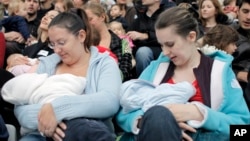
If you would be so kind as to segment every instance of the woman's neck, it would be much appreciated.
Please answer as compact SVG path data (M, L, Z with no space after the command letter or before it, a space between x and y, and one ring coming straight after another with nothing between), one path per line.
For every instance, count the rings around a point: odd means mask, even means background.
M47 41L48 37L48 32L46 31L42 31L41 36L40 38L42 43L45 43L43 42Z
M104 26L100 32L101 39L99 45L104 47L109 48L111 41L111 36L109 32L107 27L105 25L105 28Z
M89 65L91 54L90 52L85 52L84 50L84 54L82 51L81 53L81 57L77 61L72 64L68 64L62 63L58 66L56 73L57 74L69 73L77 76L81 76L86 77L87 73L87 72Z
M193 50L193 55L191 55L190 59L184 64L180 66L176 66L176 69L190 69L197 68L199 66L200 62L201 56L197 49L195 47L195 50Z
M210 18L206 20L206 24L205 27L213 27L217 25L217 23L215 19L215 16L214 18Z

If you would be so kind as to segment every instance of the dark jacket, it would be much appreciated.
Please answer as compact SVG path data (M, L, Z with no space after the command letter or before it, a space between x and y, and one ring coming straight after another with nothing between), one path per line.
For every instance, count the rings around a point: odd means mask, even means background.
M116 55L118 59L118 61L119 67L122 73L123 77L123 81L127 81L126 80L130 79L131 75L132 65L132 55L129 53L123 53L122 42L122 40L115 34L110 30L109 31L111 36L110 51Z
M232 68L236 75L239 71L243 71L248 72L248 83L242 82L241 81L239 82L242 88L244 93L243 94L245 95L243 95L245 99L249 109L250 110L250 72L250 56L249 58L250 50L250 33L240 27L238 22L234 22L231 26L235 29L236 29L239 34L239 39L236 43L237 49L235 53L233 55L234 59L232 63Z
M171 2L167 0L162 0L160 6L151 16L152 17L147 16L146 11L147 13L147 7L143 6L141 3L141 1L136 2L135 5L135 9L137 10L137 14L136 18L133 23L129 28L128 31L136 31L141 33L145 33L148 35L148 39L144 40L133 40L133 42L135 46L133 49L133 55L135 55L138 49L139 48L145 46L151 48L151 49L153 53L154 59L157 59L162 50L161 51L161 46L158 42L156 37L155 30L154 25L155 27L155 23L158 17L164 10L169 8L175 6L175 3Z
M23 55L27 56L31 58L36 58L50 55L50 54L54 53L54 50L48 47L48 42L46 42L42 43L39 39L38 43L32 45L25 48L23 52Z
M238 31L239 35L239 39L236 44L237 45L237 49L235 53L233 54L234 58L233 63L233 68L236 72L241 71L248 71L250 67L250 56L249 58L250 50L250 34L242 28L239 27L235 29Z
M137 7L137 19L135 19L133 23L129 29L127 30L130 31L136 31L142 33L147 33L148 35L148 39L146 40L137 40L133 41L136 47L146 46L153 47L159 47L160 49L160 45L158 42L156 37L155 30L154 26L158 16L159 16L160 12L161 13L166 9L170 7L175 6L175 5L170 2L166 0L163 0L161 4L158 10L157 10L153 13L151 17L149 17L146 15L146 11L148 10L139 10L141 9Z
M6 33L11 31L15 31L20 33L24 38L26 41L30 36L30 34L27 23L25 19L26 18L24 18L20 16L10 16L7 18L3 18L5 19L1 20L0 24L1 28L4 27Z
M35 18L35 19L31 21L27 21L28 27L29 30L31 35L36 38L37 38L38 34L37 31L38 33L38 28L40 24L40 19L39 18Z

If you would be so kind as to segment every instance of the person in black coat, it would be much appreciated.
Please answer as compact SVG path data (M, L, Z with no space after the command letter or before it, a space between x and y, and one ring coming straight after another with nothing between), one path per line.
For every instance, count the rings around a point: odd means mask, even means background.
M156 20L160 13L161 13L165 10L171 7L176 6L174 2L167 0L158 1L154 0L151 0L146 2L136 1L135 3L135 7L137 11L137 17L133 23L129 28L127 34L133 41L135 45L133 49L133 55L135 56L136 66L136 72L138 77L144 69L149 65L151 61L157 59L159 55L161 52L161 46L158 42L156 38L154 26Z

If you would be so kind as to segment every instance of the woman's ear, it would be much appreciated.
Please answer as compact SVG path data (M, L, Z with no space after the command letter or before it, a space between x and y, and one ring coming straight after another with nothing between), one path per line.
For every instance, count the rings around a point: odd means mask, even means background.
M107 18L105 14L101 14L100 18L102 18L100 19L106 23L106 19L107 21L106 17Z
M81 42L84 42L86 38L86 31L81 29L80 31L79 29L78 37Z
M197 33L194 31L190 31L187 38L189 38L187 39L193 42L197 41L196 40Z

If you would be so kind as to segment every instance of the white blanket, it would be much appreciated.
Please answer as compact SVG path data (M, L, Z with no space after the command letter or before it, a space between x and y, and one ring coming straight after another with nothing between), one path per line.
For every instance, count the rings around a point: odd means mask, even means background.
M48 76L47 74L27 73L15 77L7 82L5 84L2 88L2 91L1 91L3 99L6 101L16 105L33 104L41 103L41 104L50 102L56 98L61 96L70 95L82 94L84 91L86 84L86 78L82 77L80 77L70 74L65 74L53 75L49 77Z

